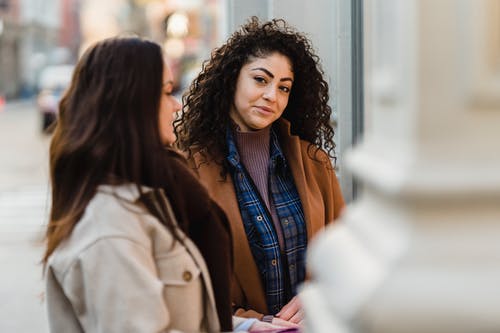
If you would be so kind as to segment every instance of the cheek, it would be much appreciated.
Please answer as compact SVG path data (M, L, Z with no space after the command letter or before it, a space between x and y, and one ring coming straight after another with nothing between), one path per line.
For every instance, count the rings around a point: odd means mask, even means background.
M239 84L238 82L238 87L235 94L235 100L238 100L241 104L248 103L258 98L259 94L259 92L254 86L249 84L245 82L240 82Z
M234 103L237 104L241 104L243 100L244 99L242 95L243 95L240 89L239 89L235 92L234 97Z
M279 104L279 108L282 113L286 107L287 106L289 101L289 97L288 96L284 96L280 99Z
M173 113L171 109L171 108L166 107L163 111L163 121L164 127L171 127L174 117Z
M169 110L167 103L163 102L162 102L160 106L159 118L160 124L160 128L164 131L171 125L172 119L172 114Z
M171 116L173 107L171 102L167 99L163 98L160 105L160 112L163 119L166 120L170 118Z

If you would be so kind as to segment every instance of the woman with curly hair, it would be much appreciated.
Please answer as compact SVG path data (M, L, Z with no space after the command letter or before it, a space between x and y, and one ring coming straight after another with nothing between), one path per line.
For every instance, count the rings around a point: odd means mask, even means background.
M237 315L252 317L282 325L290 325L302 322L303 314L297 296L297 288L306 278L305 255L308 241L326 225L336 219L344 206L344 200L330 158L334 158L333 128L330 124L331 109L328 103L328 86L309 40L302 34L297 32L284 21L278 19L263 23L254 17L231 36L226 43L214 51L184 97L184 107L175 127L180 148L186 151L190 163L217 203L222 207L229 219L233 238L235 272L232 283L233 309Z

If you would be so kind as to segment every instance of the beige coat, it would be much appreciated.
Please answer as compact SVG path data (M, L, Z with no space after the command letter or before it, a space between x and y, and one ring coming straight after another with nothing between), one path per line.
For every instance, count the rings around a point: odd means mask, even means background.
M234 306L248 311L239 310L235 313L239 316L261 318L263 314L275 314L277 309L267 309L263 285L247 239L236 196L233 182L229 174L224 181L220 177L221 167L218 163L204 161L201 152L196 152L189 162L213 198L224 210L230 223L233 240L234 254L234 268L235 274L232 289L232 294ZM280 144L292 173L301 201L303 208L309 240L324 228L326 224L336 219L345 205L338 181L328 156L323 151L319 151L318 160L312 159L308 154L309 143L296 136L290 135L290 123L281 118L278 122L278 135L280 139Z
M138 191L131 185L117 186L100 186L68 240L62 243L51 256L48 261L46 293L50 330L55 333L88 332L165 332L177 330L185 332L220 332L211 283L205 262L194 244L186 238L183 245L179 242L173 242L173 236L159 221L134 202L138 197Z

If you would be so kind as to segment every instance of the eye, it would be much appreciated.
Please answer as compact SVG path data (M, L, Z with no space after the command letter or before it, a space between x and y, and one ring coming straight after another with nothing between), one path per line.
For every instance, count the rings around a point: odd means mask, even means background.
M162 88L163 89L163 93L167 96L171 96L173 93L173 84L169 82L167 83L165 83Z
M279 89L284 92L287 93L289 93L291 89L289 87L285 86L280 86L280 87Z
M256 81L259 83L262 83L263 84L267 82L265 78L260 76L255 76L254 79Z

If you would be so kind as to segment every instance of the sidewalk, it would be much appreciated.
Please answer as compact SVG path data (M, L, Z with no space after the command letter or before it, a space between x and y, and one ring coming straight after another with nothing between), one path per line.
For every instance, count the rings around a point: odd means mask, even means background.
M41 135L39 129L40 119L33 100L8 101L5 108L0 114L0 266L2 270L0 277L0 332L31 332L44 333L48 332L47 316L42 298L44 286L40 261L43 253L42 236L48 213L48 150L49 138Z

